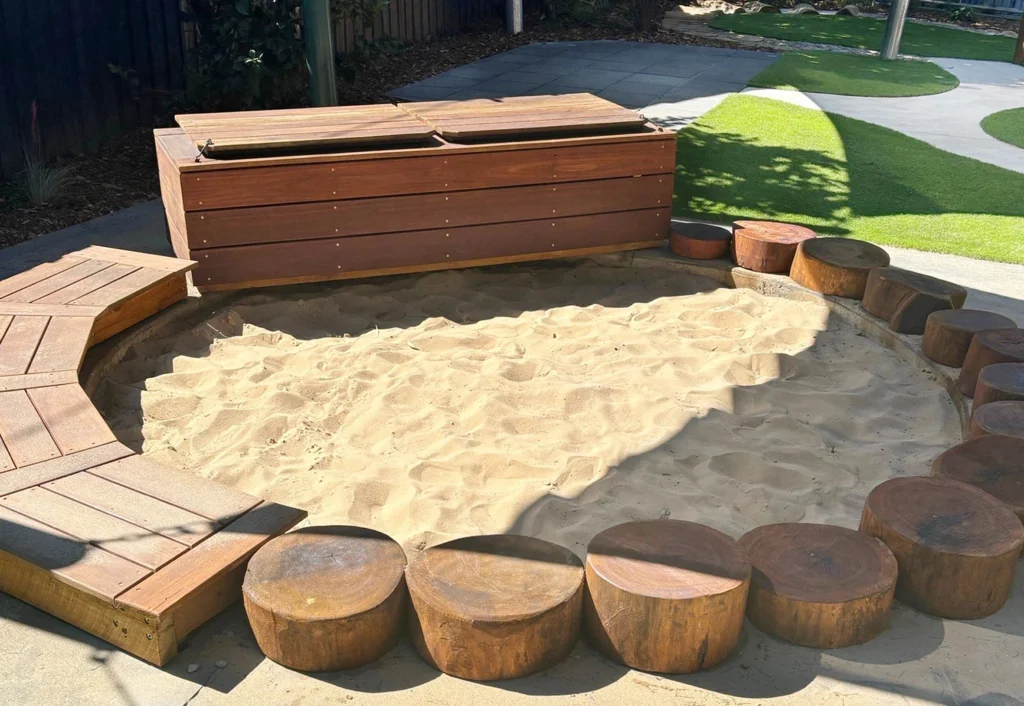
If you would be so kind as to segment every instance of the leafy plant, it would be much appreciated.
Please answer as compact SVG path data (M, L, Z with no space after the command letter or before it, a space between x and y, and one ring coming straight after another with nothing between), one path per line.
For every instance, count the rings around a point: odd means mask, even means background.
M637 29L643 32L649 31L653 26L656 21L660 19L665 5L665 0L627 0L627 5L633 25Z
M72 170L68 167L49 167L38 157L25 150L25 168L22 173L26 195L31 202L39 205L55 203L63 197L72 181Z
M970 7L962 6L956 8L950 12L950 19L955 22L975 23L976 19L976 15Z

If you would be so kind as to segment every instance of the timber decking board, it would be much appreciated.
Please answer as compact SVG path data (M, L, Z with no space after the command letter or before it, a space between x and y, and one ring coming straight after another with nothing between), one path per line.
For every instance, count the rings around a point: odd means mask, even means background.
M49 322L49 317L39 316L14 316L6 331L0 343L0 376L9 375L21 375L27 373L32 360Z
M44 297L110 267L110 263L93 260L86 260L47 278L22 289L3 298L4 302L16 302L29 303L38 301Z
M85 262L84 258L66 256L58 261L46 262L0 281L0 299L23 289L73 266Z
M75 252L76 256L115 263L132 265L144 268L162 270L166 272L180 274L192 269L194 263L160 255L115 249L102 246L92 245Z
M50 294L38 300L39 303L66 304L82 297L139 269L136 265L110 264L109 266L86 278Z
M190 249L371 234L452 227L630 210L671 204L673 180L668 174L548 185L542 185L340 201L242 208L186 213L185 217Z
M116 441L114 436L79 384L74 384L33 388L26 391L28 396L62 455L67 455Z
M103 313L104 308L99 306L77 306L57 304L10 302L0 301L0 315L27 316L47 317L56 316L98 316Z
M1 437L0 439L0 473L7 471L13 470L15 467L13 460L10 456Z
M163 279L172 275L162 270L147 268L141 268L86 294L70 303L76 306L97 306L110 307L140 291L157 283Z
M0 497L90 469L95 466L114 461L135 454L132 450L119 443L115 442L73 454L45 461L0 474Z
M78 382L77 368L57 372L33 373L20 375L0 376L0 392L14 390L26 390L31 388L74 383Z
M20 468L61 456L61 453L51 437L43 421L24 390L14 390L0 393L0 437L16 466Z
M31 374L60 372L65 371L77 371L87 348L94 321L93 317L52 317L37 348L27 372Z

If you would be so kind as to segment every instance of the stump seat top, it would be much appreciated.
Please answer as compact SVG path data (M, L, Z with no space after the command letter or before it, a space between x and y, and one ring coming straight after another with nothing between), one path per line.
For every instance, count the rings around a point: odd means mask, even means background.
M816 238L816 234L813 230L799 225L770 221L739 220L734 222L734 232L739 233L746 237L767 242L790 245Z
M962 443L940 454L933 462L932 471L935 476L965 482L1002 501L1015 510L1024 509L1024 438L1006 435L988 434ZM979 413L990 405L979 407Z
M864 241L841 238L811 238L801 242L800 246L805 254L813 258L837 267L854 270L866 270L889 265L890 258L887 252L878 246Z
M949 328L965 331L977 332L992 329L999 329L1011 327L1015 327L1013 320L1005 316L989 311L969 309L947 309L933 312L929 316L929 324L942 324Z
M984 404L973 411L972 418L972 424L988 434L1024 437L1024 401L1018 400L1002 400ZM1020 480L1024 484L1024 458L1018 458L1018 465L1021 469Z

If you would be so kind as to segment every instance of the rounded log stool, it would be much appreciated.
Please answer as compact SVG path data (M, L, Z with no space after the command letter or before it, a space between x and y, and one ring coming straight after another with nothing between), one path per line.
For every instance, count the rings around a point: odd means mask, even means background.
M714 259L725 259L728 255L733 234L728 229L714 225L697 223L673 223L670 238L670 249L677 255L688 258L705 260Z
M883 541L897 559L899 574L895 595L898 600L928 614L951 619L976 619L995 613L1006 601L1024 540L1024 526L1007 506L987 493L971 485L947 478L925 477L892 478L875 487L868 496L861 519L860 530Z
M973 439L987 435L1002 435L1020 438L1024 439L1024 401L998 401L982 405L973 411L970 424L969 438Z
M409 564L407 579L413 610L411 629L413 644L423 659L443 672L463 679L486 681L523 677L558 663L570 653L579 638L584 578L583 565L573 552L547 541L518 535L489 535L461 538L425 550Z
M588 546L586 598L584 604L584 628L593 645L612 659L639 670L664 673L688 673L715 666L732 654L741 632L751 572L747 557L736 541L719 531L697 523L674 520L633 521L612 527L595 536Z
M978 377L974 392L973 409L977 409L981 406L993 402L1006 400L1011 401L1024 401L1024 364L1018 363L1000 363L983 367Z
M799 243L789 276L799 284L807 288L824 294L862 300L870 269L889 266L890 255L880 247L863 241L840 238L814 238Z
M254 554L247 567L242 589L245 609L260 649L271 659L287 667L303 671L331 671L359 667L380 658L396 645L404 626L406 612L405 555L400 545L384 534L365 528L342 526L309 527L273 539Z
M862 533L836 526L806 523L784 523L758 527L738 540L751 559L753 570L747 614L752 623L764 632L787 641L804 646L829 649L864 643L879 635L887 626L898 573L896 558L880 540Z
M741 221L734 222L732 249L733 259L739 266L756 272L764 273L789 274L799 243L816 237L816 233L808 228L790 224L768 221Z
M967 483L980 489L1007 505L1024 522L1024 438L1002 435L987 435L982 437L969 440L947 450L935 458L932 465L932 474L936 477L947 478Z
M888 322L890 329L900 333L919 335L924 332L927 319L933 312L950 309L961 309L968 295L964 288L949 282L918 273L893 267L880 267L870 271L864 293L862 305L867 312Z
M958 387L961 393L969 397L973 397L978 378L982 369L990 365L1002 363L1024 363L1024 330L1017 328L1005 328L978 332L973 338L958 379Z
M1012 328L1016 327L1015 322L1007 317L991 312L967 309L948 309L931 313L927 318L920 350L930 359L951 367L962 367L974 336L977 332L990 329Z

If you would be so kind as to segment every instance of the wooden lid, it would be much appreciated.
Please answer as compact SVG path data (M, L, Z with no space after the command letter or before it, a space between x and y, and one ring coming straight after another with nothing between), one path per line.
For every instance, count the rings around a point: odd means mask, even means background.
M1017 328L1002 328L978 332L975 337L983 347L1007 357L1017 362L1024 362L1024 330Z
M984 380L986 384L1007 393L1024 395L1024 363L996 363L983 368L979 375L979 380Z
M205 147L208 155L322 148L339 148L395 145L425 140L434 132L428 125L394 105L375 105L178 115L174 118L199 149Z
M806 240L816 238L816 233L808 228L792 224L770 221L759 221L742 220L734 222L734 231L741 232L743 236L763 241L784 244L797 244Z
M412 560L407 571L407 586L414 601L424 601L436 611L465 620L498 623L506 623L524 619L568 602L583 584L584 572L579 558L569 550L544 540L518 535L485 535L457 539L425 550Z
M932 463L932 474L938 477L948 478L964 482L981 489L1009 506L1016 512L1024 511L1024 438L989 434L962 443L942 453ZM991 403L980 407L974 414L979 414L988 407L999 403Z
M991 329L1013 328L1017 325L1012 319L996 313L981 310L965 309L947 309L931 313L928 318L949 328L965 331L976 332Z
M404 110L420 118L430 125L442 136L455 139L474 139L503 136L511 138L549 133L562 135L584 132L636 129L644 125L647 121L635 112L590 94L582 93L557 96L531 96L454 101L421 102L401 105Z
M369 529L349 526L323 526L306 528L273 539L258 551L248 563L243 589L248 598L264 606L272 606L274 613L298 621L313 621L358 615L376 607L392 594L402 579L406 564L406 557L400 545L385 534Z
M877 246L867 242L835 237L837 238L815 238L802 241L800 247L804 253L813 258L834 266L854 270L867 270L877 267L889 266L890 256L886 251Z
M744 535L738 542L746 551L754 568L751 581L763 590L798 601L813 603L843 603L890 590L897 580L897 561L882 542L866 534L837 526L807 523L782 523L759 527Z
M735 540L717 530L697 523L675 520L649 520L624 523L608 529L595 536L588 546L587 566L605 581L629 593L662 599L685 600L728 592L743 584L750 576L750 567L745 553Z
M973 411L971 420L972 426L987 434L1024 437L1024 401L1015 401L1006 400L985 403ZM1021 481L1024 481L1024 459L1021 459L1019 464Z
M993 557L1016 551L1024 539L1024 529L1014 513L1002 502L976 487L953 479L921 476L890 479L876 486L867 497L867 505L873 515L889 529L917 544L942 553L965 556Z

